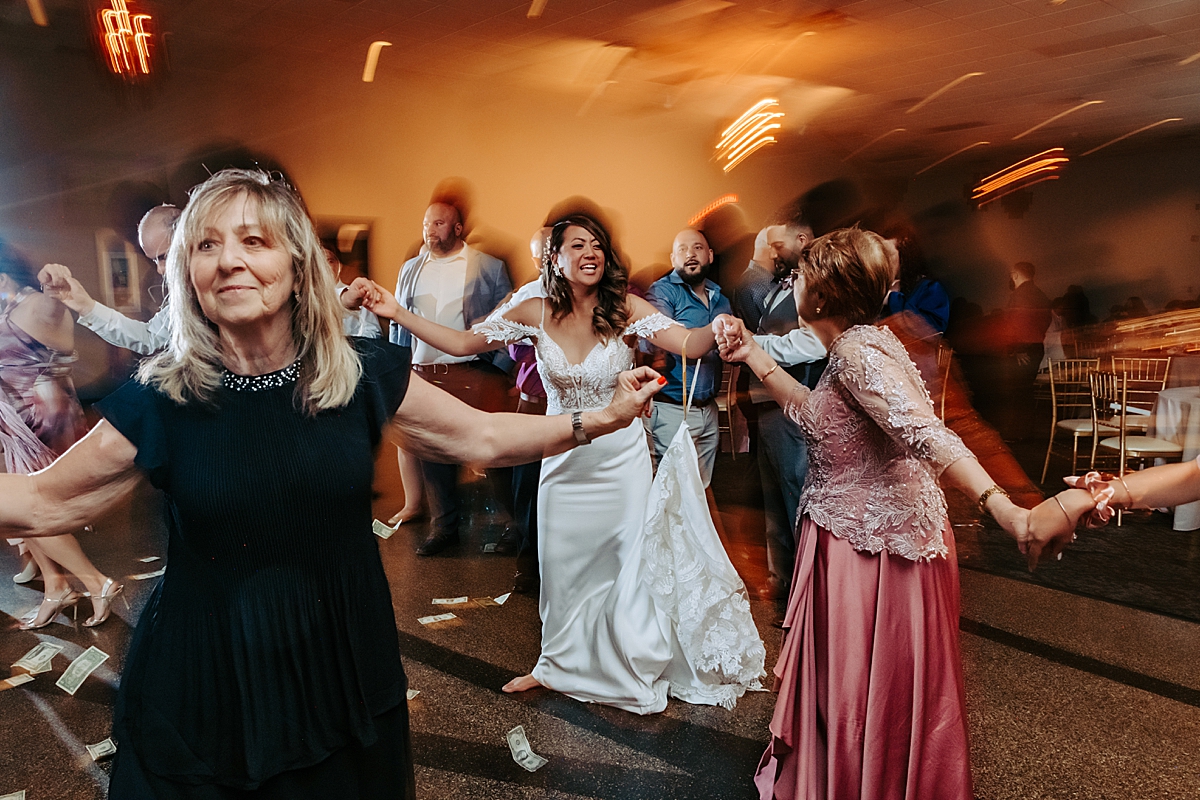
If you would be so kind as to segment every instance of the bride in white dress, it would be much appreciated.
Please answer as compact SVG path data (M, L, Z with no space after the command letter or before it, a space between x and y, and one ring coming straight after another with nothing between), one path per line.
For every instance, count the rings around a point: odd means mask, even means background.
M509 693L544 686L585 702L603 703L643 715L664 710L668 695L690 702L731 707L745 691L759 689L766 654L750 614L745 589L719 541L703 498L694 449L684 425L654 478L644 428L636 423L582 447L543 459L538 503L542 633L541 654L531 673L504 686ZM542 281L547 297L530 299L468 331L454 331L401 309L391 294L376 285L361 290L366 305L444 352L460 355L482 352L525 339L535 343L539 371L548 395L548 415L602 409L612 397L618 373L633 367L633 346L639 336L671 352L700 355L714 345L710 329L685 329L626 291L627 279L602 226L588 217L573 216L554 225L546 251Z

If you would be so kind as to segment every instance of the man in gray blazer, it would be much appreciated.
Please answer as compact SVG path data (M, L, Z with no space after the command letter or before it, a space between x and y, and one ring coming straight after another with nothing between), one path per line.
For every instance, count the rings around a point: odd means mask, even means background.
M428 250L405 263L397 280L396 299L407 310L445 326L464 331L482 320L512 292L512 284L504 262L473 249L464 242L461 212L452 205L436 201L427 208L423 224L423 240ZM410 332L393 324L390 333L391 342L412 348L413 370L421 377L471 405L486 411L515 410L507 373L513 362L503 349L478 356L459 357L447 354L412 336ZM417 550L418 555L433 555L459 542L458 465L421 462L431 515L431 534ZM502 486L511 484L511 475L499 475Z

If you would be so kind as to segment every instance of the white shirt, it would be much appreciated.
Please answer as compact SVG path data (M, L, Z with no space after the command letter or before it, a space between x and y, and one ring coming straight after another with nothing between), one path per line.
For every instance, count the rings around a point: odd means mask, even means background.
M539 277L523 285L504 302L488 315L487 319L490 320L496 317L502 316L528 299L541 298L547 298L541 277ZM533 344L528 340L522 340L522 344Z
M412 300L413 309L418 315L442 325L457 330L465 330L463 306L467 267L467 248L465 244L458 252L443 258L428 256L417 279ZM461 357L449 355L414 337L413 364L435 364L463 363L475 360L473 355Z
M78 318L78 323L94 332L103 339L113 345L134 351L143 355L150 355L165 348L169 344L168 321L168 313L165 307L159 311L147 322L132 319L96 301L92 310Z

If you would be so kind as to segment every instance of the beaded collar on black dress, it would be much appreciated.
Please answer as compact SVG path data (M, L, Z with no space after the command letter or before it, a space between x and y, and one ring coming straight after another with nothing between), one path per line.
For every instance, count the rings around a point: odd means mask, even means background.
M238 375L226 370L222 374L221 383L224 388L240 392L258 392L277 388L295 383L298 377L301 362L297 360L288 366L278 371L255 376L246 376Z

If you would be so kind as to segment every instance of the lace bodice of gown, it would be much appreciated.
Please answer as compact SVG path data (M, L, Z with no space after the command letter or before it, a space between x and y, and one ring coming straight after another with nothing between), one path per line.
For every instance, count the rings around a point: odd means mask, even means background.
M647 337L678 323L656 312L630 323L621 336L596 344L580 364L572 364L560 346L547 334L542 326L534 327L512 321L502 316L492 317L474 326L474 332L485 335L489 342L513 343L527 339L534 339L538 367L547 395L547 414L554 414L598 410L607 406L614 395L618 374L633 367L633 350L626 342L626 337Z
M883 550L914 561L946 555L942 533L947 521L946 501L937 481L943 469L962 457L973 457L967 446L937 418L923 380L899 340L887 327L863 326L852 327L831 343L829 365L811 395L805 389L794 392L784 411L803 428L808 444L809 469L799 505L799 512L861 551L877 553Z

